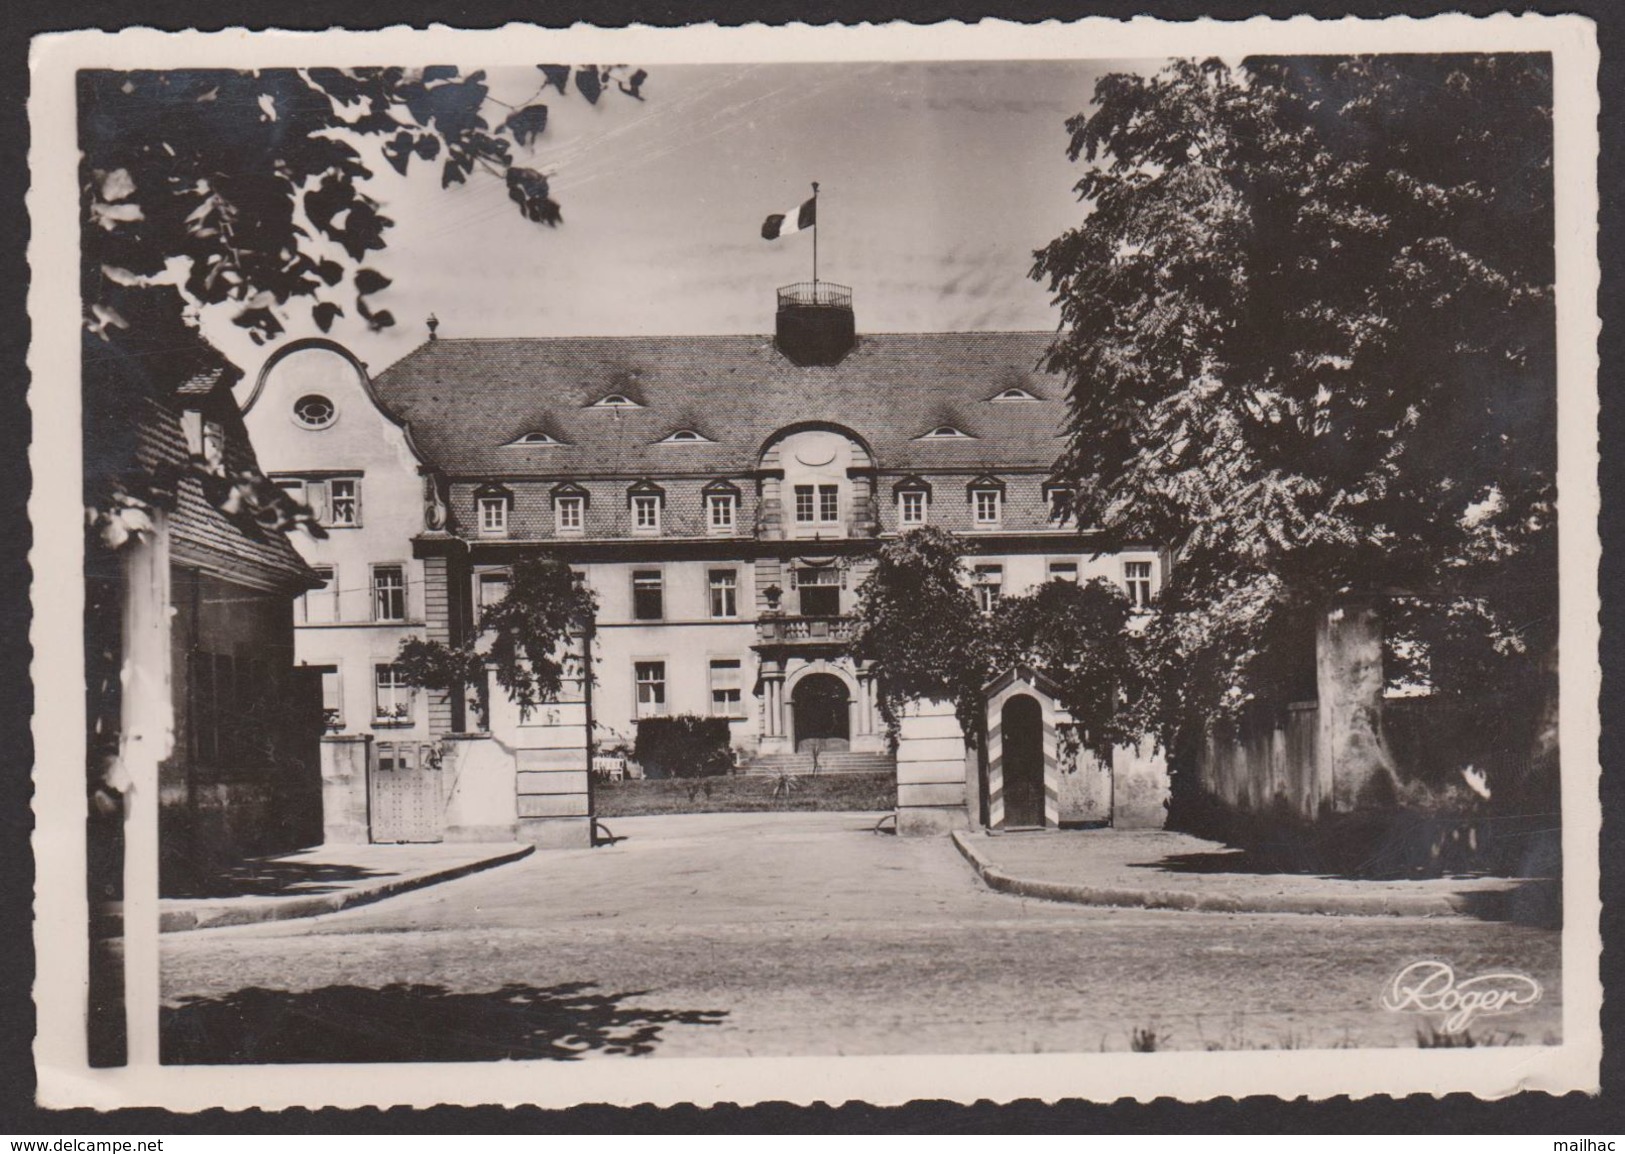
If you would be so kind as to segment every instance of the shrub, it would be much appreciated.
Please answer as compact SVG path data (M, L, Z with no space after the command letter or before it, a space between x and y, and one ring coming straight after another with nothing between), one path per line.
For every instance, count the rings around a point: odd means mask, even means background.
M654 778L686 778L724 775L730 772L734 764L729 723L725 718L680 715L672 717L639 719L634 754L647 776Z

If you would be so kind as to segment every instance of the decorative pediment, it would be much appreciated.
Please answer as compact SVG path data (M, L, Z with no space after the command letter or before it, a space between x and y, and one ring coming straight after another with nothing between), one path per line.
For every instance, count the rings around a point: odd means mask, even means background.
M741 491L737 485L724 478L717 478L707 483L702 489L702 495L709 496L731 495L737 498L741 495Z
M580 498L584 505L588 503L590 495L586 488L572 481L565 481L557 484L550 490L550 496L555 502L561 498Z
M642 479L627 488L627 500L629 508L634 497L643 496L655 496L663 499L666 491L659 485L650 480Z
M932 491L932 485L923 478L915 475L911 475L898 480L893 487L894 494L905 492L924 492L928 498Z
M967 499L971 499L977 491L996 491L1002 494L1006 489L1006 483L1001 479L993 475L985 474L972 480L967 486Z
M482 485L475 489L473 496L477 500L499 498L511 503L513 499L512 491L502 484L491 482Z

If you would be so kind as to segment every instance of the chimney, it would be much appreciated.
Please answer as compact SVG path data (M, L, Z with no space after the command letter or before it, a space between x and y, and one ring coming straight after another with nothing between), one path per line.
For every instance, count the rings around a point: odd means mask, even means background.
M811 281L782 287L777 291L776 343L780 353L799 366L827 366L839 363L855 345L855 321L850 287L823 281Z

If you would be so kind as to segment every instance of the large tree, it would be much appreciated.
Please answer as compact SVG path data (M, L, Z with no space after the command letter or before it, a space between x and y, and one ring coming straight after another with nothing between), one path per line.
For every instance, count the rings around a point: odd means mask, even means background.
M1119 708L1120 695L1137 696L1136 648L1127 598L1111 583L1053 580L1016 596L1000 599L987 611L980 610L961 558L969 552L966 542L942 529L926 527L910 531L881 547L875 568L860 587L855 632L848 649L854 658L871 666L883 715L893 724L904 704L921 699L951 702L966 735L979 733L983 688L991 678L1018 665L1025 664L1055 682L1085 745L1099 753L1139 735L1137 713Z
M1047 365L1068 380L1072 426L1061 469L1075 485L1079 523L1101 526L1112 540L1151 540L1172 547L1177 561L1147 641L1159 655L1162 734L1293 696L1315 615L1340 596L1368 597L1386 612L1399 675L1490 709L1525 702L1556 642L1554 259L1550 58L1522 55L1265 58L1175 62L1155 75L1111 74L1097 84L1093 109L1069 121L1071 157L1089 162L1075 189L1086 210L1081 223L1037 253L1033 275L1050 287L1062 319Z
M493 97L485 74L446 66L405 68L126 71L84 70L78 77L82 257L81 277L87 387L98 404L117 409L133 378L172 388L198 370L194 316L202 308L224 308L258 343L275 339L302 312L323 331L350 312L375 329L392 325L394 318L368 301L391 281L369 262L384 248L392 222L368 190L371 155L403 173L427 167L443 188L481 177L503 181L518 211L531 221L556 227L562 219L545 175L522 160L548 125L547 89L597 103L610 88L640 99L645 73L618 67L537 65L534 96L510 106ZM116 485L92 486L86 499L102 516L110 543L119 536L120 509L140 508L140 479L125 478Z
M953 534L930 526L909 531L880 547L875 567L857 591L856 628L848 647L853 658L870 666L878 692L876 702L887 723L895 725L900 709L913 700L952 702L966 734L974 732L978 694L988 675L988 630L961 562L965 547Z
M483 721L488 720L489 704L482 696L487 666L493 669L497 681L525 717L542 703L556 700L567 679L591 677L588 659L573 650L578 639L591 637L596 618L597 602L583 575L556 558L542 557L517 561L510 570L508 589L502 598L482 610L478 634L453 644L414 637L402 639L396 661L410 685L448 692L476 691L469 702Z

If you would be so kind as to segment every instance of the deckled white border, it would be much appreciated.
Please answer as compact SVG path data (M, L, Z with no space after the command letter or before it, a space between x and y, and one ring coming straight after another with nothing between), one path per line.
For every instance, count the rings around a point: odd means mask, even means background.
M1467 1092L1494 1097L1522 1090L1594 1090L1599 1080L1598 716L1597 355L1597 51L1594 24L1580 16L1447 17L1169 23L1153 20L827 27L538 30L520 25L485 31L391 29L373 32L62 33L37 38L30 55L31 385L34 550L36 916L39 1101L50 1107L155 1105L173 1109L464 1104L640 1104L864 1101L887 1106L919 1098L992 1101L1274 1095L1279 1097ZM79 329L74 71L81 67L144 68L457 63L493 67L553 58L630 60L640 64L756 61L1123 58L1382 52L1543 51L1554 53L1559 349L1561 647L1564 853L1563 1045L1447 1050L615 1060L438 1064L87 1069L82 1013L87 951L84 875L83 664L80 646L82 610L81 456L77 367Z

